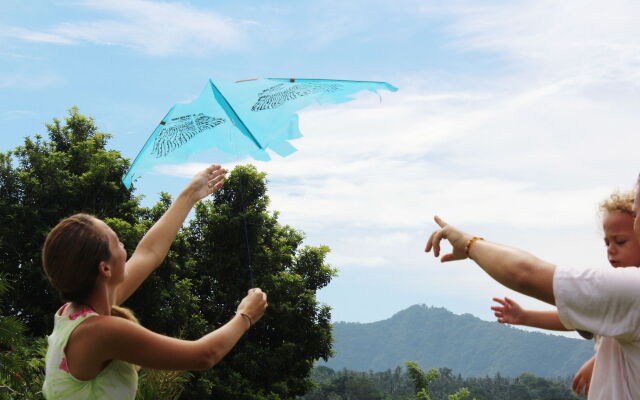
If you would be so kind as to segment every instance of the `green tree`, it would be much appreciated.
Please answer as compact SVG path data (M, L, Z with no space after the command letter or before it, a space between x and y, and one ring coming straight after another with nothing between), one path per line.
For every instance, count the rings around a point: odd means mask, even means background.
M266 177L249 166L237 168L229 177L225 186L215 197L196 206L194 219L180 232L163 263L124 305L134 310L143 325L161 334L196 339L227 322L250 286L259 286L268 293L270 306L265 316L221 363L211 370L195 372L183 378L189 380L182 398L290 399L309 390L313 386L308 377L314 361L331 355L330 308L318 303L315 297L317 290L327 285L336 272L324 262L329 248L304 246L302 232L278 223L278 213L267 211ZM63 218L78 212L87 212L105 220L117 233L130 255L142 236L170 205L172 197L163 193L155 207L139 207L139 200L121 185L120 180L129 164L117 151L106 150L109 134L99 133L92 119L81 115L74 107L63 124L57 120L47 126L48 141L41 137L29 138L14 151L0 155L0 271L10 277L14 287L4 296L6 313L25 324L29 335L39 337L49 334L52 328L52 315L61 304L41 273L40 250L48 231Z
M46 342L44 338L33 341L29 341L24 335L26 329L20 320L14 316L4 316L3 303L0 303L0 399L39 399L41 395L41 388L44 377L44 365L43 358L46 351ZM0 273L0 300L5 298L11 287L5 275Z
M417 390L416 396L418 400L431 400L431 398L428 389L429 384L433 381L439 377L439 372L436 368L432 368L426 373L423 372L418 365L418 364L413 361L409 361L405 363L410 377L415 387L416 392Z
M417 390L416 396L418 400L432 400L428 387L431 383L440 377L440 372L438 369L432 368L425 374L416 363L412 361L405 362L409 376L414 384L416 392ZM448 396L448 400L466 400L471 394L467 388L461 388L455 393Z
M430 381L425 392L434 400L457 400L468 399L473 392L473 399L482 400L577 400L578 396L571 392L570 388L572 377L568 376L564 379L550 379L524 374L516 378L509 378L498 375L494 377L470 377L464 378L459 374L455 375L451 369L440 368L438 377ZM311 375L317 387L299 400L355 399L354 393L366 393L362 390L358 392L349 391L351 387L368 386L368 399L379 398L386 400L405 400L416 399L417 390L414 380L424 389L426 381L424 373L418 368L413 368L413 378L408 369L397 376L390 370L379 372L358 372L345 369L339 371L323 366L315 367ZM390 386L389 379L393 374L395 382Z
M178 400L185 389L185 385L188 381L189 373L184 371L173 371L146 369L141 369L139 376L138 390L136 394L136 400Z
M456 392L456 393L449 395L448 396L448 400L464 400L468 398L471 394L469 390L466 388L461 388L461 389Z
M128 162L116 152L104 149L110 135L98 132L93 119L80 115L76 108L71 108L64 124L57 119L46 125L49 141L45 140L40 136L25 139L24 144L9 152L0 154L0 270L12 279L14 288L6 299L6 310L11 315L19 316L31 334L41 337L51 332L53 321L52 315L61 304L43 275L41 267L41 248L48 231L63 218L78 212L86 212L102 218L116 217L133 224L136 218L137 201L120 183L120 179L128 167Z
M197 301L196 317L209 322L196 336L224 323L232 317L239 302L253 286L262 288L269 295L269 308L262 319L221 363L212 370L198 375L195 379L210 381L212 385L211 395L215 398L256 399L291 399L307 392L313 385L308 377L315 361L321 358L327 359L331 353L330 307L317 303L315 292L329 283L336 271L324 263L329 250L326 246L316 247L303 246L303 233L278 223L278 212L268 212L267 184L265 174L259 173L250 165L235 168L228 177L225 184L212 200L200 202L196 207L194 216L178 245L184 245L189 258L183 263L189 267L182 270L174 278L188 279L192 294ZM188 397L195 398L204 396L202 392L189 392ZM201 386L197 383L189 387L197 388Z
M327 285L336 272L324 262L329 249L325 246L315 247L303 246L303 234L290 227L278 224L278 212L268 212L267 178L250 165L233 170L223 187L212 199L197 203L193 218L178 235L162 265L149 277L125 305L134 310L144 326L167 335L196 339L227 322L234 314L237 305L251 286L260 287L268 293L270 305L265 316L216 367L209 371L194 372L185 388L183 398L288 399L305 393L313 386L309 376L314 361L331 355L330 307L319 304L315 298L317 290ZM160 200L153 208L140 210L139 219L134 225L114 217L105 220L119 236L129 251L133 250L143 233L161 216L171 203L170 195L162 194Z

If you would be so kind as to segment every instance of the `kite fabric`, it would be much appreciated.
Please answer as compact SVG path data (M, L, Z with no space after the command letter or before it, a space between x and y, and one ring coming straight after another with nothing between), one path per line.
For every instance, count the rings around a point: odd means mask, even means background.
M257 160L267 161L271 158L266 151L268 149L283 157L297 151L288 141L302 136L298 126L298 111L312 104L337 104L353 100L352 94L362 91L388 90L394 92L397 88L385 82L314 79L293 79L267 78L232 83L210 80L196 100L188 104L177 104L172 107L151 135L122 179L123 184L128 188L145 172L157 165L183 162L193 153L215 147L231 155L243 156L248 155Z

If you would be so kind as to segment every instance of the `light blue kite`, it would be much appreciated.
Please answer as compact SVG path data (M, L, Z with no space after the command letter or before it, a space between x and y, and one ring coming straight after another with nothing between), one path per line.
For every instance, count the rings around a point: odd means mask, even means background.
M193 153L215 147L231 155L243 156L248 155L257 160L269 161L268 149L283 157L297 151L288 141L302 136L298 126L298 111L312 104L344 103L354 99L350 96L361 91L387 90L395 92L397 88L385 82L314 79L291 79L265 78L232 83L209 80L199 97L191 103L174 105L151 135L121 181L128 188L145 172L157 165L183 162Z

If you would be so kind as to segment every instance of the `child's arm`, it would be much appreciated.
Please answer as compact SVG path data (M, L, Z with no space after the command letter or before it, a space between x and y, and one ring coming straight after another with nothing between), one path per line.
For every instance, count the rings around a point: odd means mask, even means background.
M589 360L583 364L583 365L576 374L573 380L572 385L572 389L577 395L581 395L588 396L589 388L595 362L595 356Z
M560 320L556 310L550 311L538 311L524 310L514 301L506 297L504 299L496 298L492 298L502 306L495 306L491 307L499 323L506 323L516 325L523 325L550 330L569 331Z
M160 264L165 257L183 222L195 203L219 189L222 185L226 171L218 165L212 165L204 170L197 173L187 186L160 219L152 226L139 243L130 259L126 263L126 280L118 286L115 302L118 305L125 301Z

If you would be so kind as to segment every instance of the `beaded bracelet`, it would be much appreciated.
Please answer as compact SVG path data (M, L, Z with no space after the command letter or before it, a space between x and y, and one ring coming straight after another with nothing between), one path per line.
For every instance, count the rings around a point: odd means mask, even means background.
M475 236L470 239L467 242L465 246L465 254L468 258L469 256L469 250L471 246L475 241L480 240L485 240L481 237L479 237Z

